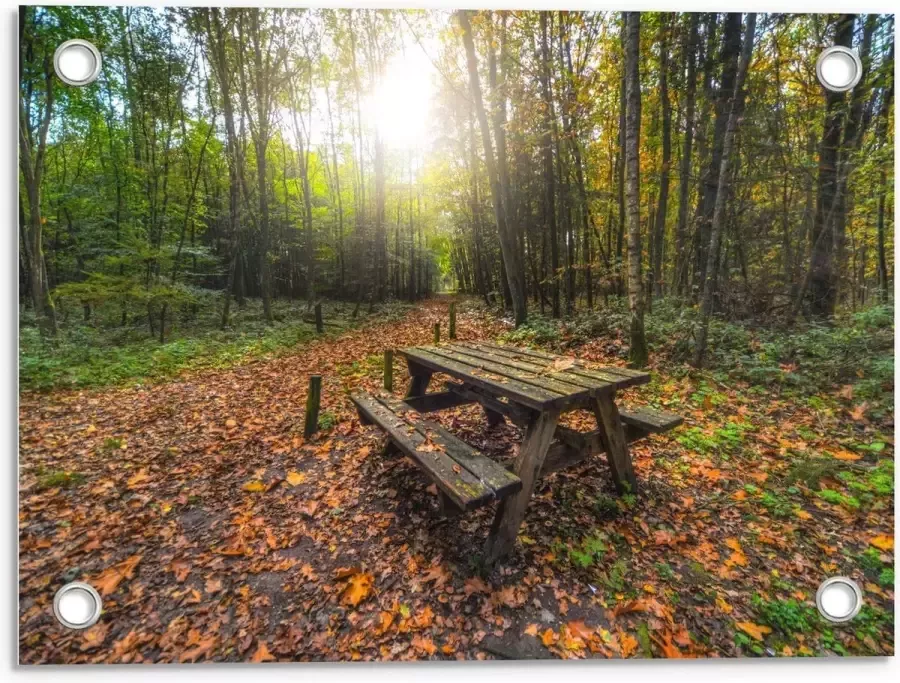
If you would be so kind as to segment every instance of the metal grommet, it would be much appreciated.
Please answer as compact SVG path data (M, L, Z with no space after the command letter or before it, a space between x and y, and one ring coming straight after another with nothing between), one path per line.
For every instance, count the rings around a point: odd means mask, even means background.
M862 77L863 67L859 56L856 50L842 46L833 46L824 50L820 55L817 61L816 68L817 77L820 83L828 90L839 93L849 91L857 85Z
M82 582L70 582L59 589L55 595L53 603L53 611L58 621L64 626L71 629L87 629L98 621L102 611L102 600L97 591L89 584Z
M828 578L819 586L816 596L816 603L819 613L827 620L833 623L844 623L854 618L859 612L862 606L862 592L858 584L850 578L842 576Z
M99 50L91 42L81 39L71 39L59 45L54 54L54 69L58 77L64 82L73 86L82 86L90 84L98 77L102 67L102 60Z

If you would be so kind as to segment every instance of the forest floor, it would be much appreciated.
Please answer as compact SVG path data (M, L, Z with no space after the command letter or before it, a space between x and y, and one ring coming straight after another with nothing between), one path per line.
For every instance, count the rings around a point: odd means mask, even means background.
M632 391L634 397L685 416L685 426L633 445L639 494L616 497L604 460L561 472L540 482L512 556L487 574L477 562L494 511L490 508L449 520L438 518L436 495L414 465L378 456L382 438L377 428L361 426L346 395L349 389L379 387L383 349L431 342L433 322L446 322L446 299L438 297L394 320L371 319L359 328L302 343L288 353L231 367L189 371L169 380L142 386L22 393L20 405L20 662L27 663L635 657L893 655L893 393L886 378L871 378L871 361L855 356L856 377L818 379L824 362L772 361L749 368L747 359L773 354L770 344L751 335L741 340L744 374L722 370L697 373L680 363L664 338L653 350L652 384ZM460 305L457 337L534 343L599 363L623 364L627 346L621 332L541 322L517 332L473 301ZM104 595L101 621L84 632L66 631L52 617L52 597L63 582L86 579ZM520 433L508 424L489 430L478 409L468 407L437 414L457 434L501 460L512 458ZM849 626L828 625L815 611L815 590L824 577L850 575L865 589L865 607ZM323 374L322 432L308 442L301 437L307 376ZM398 394L405 384L399 362L394 379ZM889 315L879 334L893 336Z

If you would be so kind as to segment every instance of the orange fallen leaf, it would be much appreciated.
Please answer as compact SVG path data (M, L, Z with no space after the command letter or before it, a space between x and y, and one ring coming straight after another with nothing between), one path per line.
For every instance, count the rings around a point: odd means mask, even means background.
M286 475L286 479L291 486L297 486L303 483L306 479L306 475L292 470Z
M134 555L123 561L110 567L105 570L95 578L90 581L91 585L98 589L102 596L106 596L115 592L120 584L123 580L132 578L134 570L141 560L142 555Z
M567 625L569 632L575 636L581 638L585 641L589 641L594 634L594 629L585 624L583 620L569 621Z
M217 637L214 635L206 639L200 640L196 647L184 651L179 658L179 663L184 663L188 662L195 663L201 656L208 655L210 651L214 648L217 642Z
M371 590L373 582L373 575L366 573L360 573L354 575L350 578L341 598L341 602L355 607L368 596Z
M145 468L140 470L135 474L127 480L127 487L132 488L143 483L150 479Z
M735 626L748 635L759 641L763 641L766 634L773 632L770 627L763 625L758 625L751 622L736 622Z
M413 647L428 654L429 656L435 654L437 648L431 639L417 634L412 640Z
M855 461L859 460L863 457L856 453L846 450L842 449L831 453L832 457L839 460L846 461Z
M555 643L559 636L551 629L547 628L541 636L541 640L544 646L549 648Z
M538 626L535 622L527 626L524 631L524 635L529 635L537 637L538 633Z
M266 485L262 482L258 480L252 480L245 483L242 487L243 490L249 492L261 492L266 490Z
M101 646L105 640L110 624L98 623L83 632L83 640L79 649L82 651L90 650Z
M620 650L623 658L626 658L636 651L638 645L638 641L634 636L620 631L619 636L619 640Z
M271 654L268 648L266 641L262 640L259 640L257 649L251 658L250 662L259 663L269 661L275 661L276 657Z
M870 539L870 544L884 551L891 551L894 547L894 540L892 536L880 535Z

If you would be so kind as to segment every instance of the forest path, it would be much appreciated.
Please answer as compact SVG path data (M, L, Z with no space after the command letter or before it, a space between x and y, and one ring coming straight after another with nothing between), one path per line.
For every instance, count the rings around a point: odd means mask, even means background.
M556 474L553 485L538 489L513 557L488 577L477 563L493 510L442 521L436 514L436 497L414 465L380 457L381 434L359 424L345 390L379 387L382 349L431 342L435 321L446 327L448 298L438 297L419 305L399 320L380 321L298 348L295 353L144 387L22 395L20 412L20 660L27 663L236 661L435 658L735 655L735 642L763 654L763 643L776 654L821 654L824 640L859 653L892 652L889 624L870 615L863 632L826 635L808 608L823 572L855 575L855 558L871 544L889 554L893 515L864 514L813 499L807 507L792 506L766 488L786 475L788 453L806 448L794 431L806 427L823 435L815 449L831 449L837 459L860 459L837 446L842 415L824 416L806 406L721 386L717 391L692 376L669 377L661 367L646 392L663 405L678 404L689 425L633 447L640 496L616 498L603 461ZM101 622L85 632L68 632L54 622L51 610L53 594L65 581L89 580L105 598ZM479 410L471 405L438 416L456 434L501 460L514 456L519 433L507 424L489 431ZM492 339L508 328L475 304L462 304L456 325L460 339ZM301 438L307 375L323 374L322 432L308 442ZM597 339L576 350L582 358L616 363L616 339ZM865 585L871 602L888 605L893 593ZM406 375L397 368L394 391L401 393Z

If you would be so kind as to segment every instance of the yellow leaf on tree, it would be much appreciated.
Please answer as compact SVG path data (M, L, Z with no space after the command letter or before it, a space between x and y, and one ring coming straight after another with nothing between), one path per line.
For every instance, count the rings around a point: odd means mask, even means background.
M884 535L879 535L870 540L870 544L884 551L888 551L893 550L894 546L894 538Z
M297 486L305 481L307 475L292 470L287 474L286 479L291 486Z
M352 606L356 606L369 595L373 582L373 575L366 573L359 573L350 577L341 599L342 603Z
M742 631L759 641L763 641L766 634L770 633L773 631L770 627L763 625L758 625L751 622L736 622L735 626Z
M252 480L247 482L242 486L243 490L249 492L260 492L265 491L266 487L264 483L258 480Z

